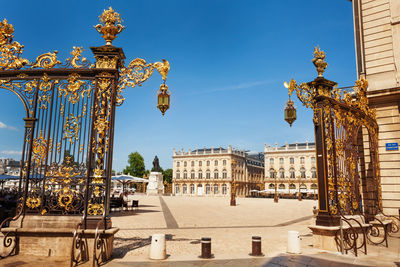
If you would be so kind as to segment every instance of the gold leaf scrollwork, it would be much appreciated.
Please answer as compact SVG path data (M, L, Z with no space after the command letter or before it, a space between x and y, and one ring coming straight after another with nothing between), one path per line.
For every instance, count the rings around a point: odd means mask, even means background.
M0 24L0 50L1 54L0 61L0 68L4 70L15 69L19 69L26 65L30 62L26 59L21 58L23 51L24 46L17 42L18 41L13 41L13 37L14 29L13 25L8 23L7 19L4 19Z
M57 55L58 51L57 50L53 52L54 53L49 52L41 55L37 57L35 62L32 66L32 68L43 68L48 69L52 68L56 65L62 63L58 60L57 59Z
M69 142L72 144L74 142L74 138L76 140L78 140L78 133L80 129L78 122L78 119L80 119L76 117L72 114L70 114L70 115L66 117L64 127L64 134L63 139L69 139Z
M73 200L73 196L70 189L66 187L64 187L60 192L58 199L58 205L62 207L67 211L71 208L71 204Z
M35 139L34 139L33 143L32 152L32 158L33 162L37 165L41 165L39 164L44 161L47 154L48 149L47 148L47 142L45 138L43 137L43 133L44 132L40 131L39 137Z
M104 210L104 206L103 202L99 203L92 203L91 199L90 201L89 199L88 208L88 214L91 215L102 215Z
M92 179L92 184L102 184L103 182L103 178L104 170L98 167L94 170L93 181Z
M60 86L59 88L60 98L63 93L65 97L69 96L68 100L73 104L75 104L79 101L80 97L79 96L80 90L82 86L85 82L81 80L78 79L80 79L80 75L74 73L70 75L69 76L67 80L68 82L66 86L62 87Z
M87 59L84 57L81 58L82 52L84 51L83 47L79 47L73 46L73 50L70 54L73 56L69 58L66 61L75 68L81 68L85 66L87 62Z
M38 197L28 197L26 201L26 206L30 208L31 209L33 209L39 207L41 204L41 199Z
M118 57L108 57L106 56L102 57L98 57L97 55L96 60L96 68L109 68L113 69L117 68Z

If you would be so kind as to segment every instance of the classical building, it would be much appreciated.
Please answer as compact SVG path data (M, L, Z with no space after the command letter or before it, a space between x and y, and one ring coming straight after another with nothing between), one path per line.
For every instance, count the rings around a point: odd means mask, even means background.
M379 154L383 207L385 212L391 214L397 214L400 207L400 153L399 149L400 133L400 0L381 0L377 1L365 0L353 0L353 5L356 51L358 76L367 78L369 85L367 92L370 106L376 109L377 122L379 126ZM363 138L365 161L360 163L361 171L367 174L362 176L363 194L368 194L375 189L366 187L365 179L369 179L370 167L370 159L369 142L367 132L363 128Z
M205 196L230 196L233 181L235 186L237 196L245 196L250 195L250 190L255 189L262 189L264 182L264 162L262 153L252 153L242 150L238 150L229 146L227 149L223 148L210 148L198 149L191 151L190 148L187 152L174 150L173 155L173 195L180 195Z
M17 161L13 159L0 159L0 175L7 174L7 175L18 176L20 175L21 163L20 161Z
M282 146L275 145L271 146L266 144L264 153L265 163L265 187L267 193L274 194L276 185L278 194L282 196L293 196L298 195L300 190L303 197L318 194L317 181L316 159L315 144L306 142L302 143L286 144Z

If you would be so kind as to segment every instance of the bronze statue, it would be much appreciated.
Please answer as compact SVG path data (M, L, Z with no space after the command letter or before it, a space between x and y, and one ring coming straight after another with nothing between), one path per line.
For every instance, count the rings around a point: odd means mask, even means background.
M160 172L160 169L159 160L157 156L156 155L153 161L153 171L156 172Z

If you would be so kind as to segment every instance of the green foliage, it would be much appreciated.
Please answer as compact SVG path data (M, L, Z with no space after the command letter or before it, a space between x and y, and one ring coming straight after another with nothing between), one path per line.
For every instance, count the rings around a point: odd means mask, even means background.
M168 181L166 182L171 184L172 182L172 178L173 170L171 169L167 169L164 171L163 172L164 181Z
M145 166L143 157L137 152L133 152L135 153L130 153L128 157L128 164L129 164L123 171L124 174L128 174L137 177L143 177L143 175L145 172Z

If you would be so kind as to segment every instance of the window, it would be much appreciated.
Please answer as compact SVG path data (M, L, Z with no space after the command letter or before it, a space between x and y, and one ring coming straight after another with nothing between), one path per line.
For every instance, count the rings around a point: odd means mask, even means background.
M290 159L290 164L294 164L294 158L292 156Z
M301 178L306 178L306 173L305 168L301 168L300 170L301 176Z
M199 171L198 175L198 179L202 179L202 171Z
M275 178L274 171L275 170L271 168L269 171L270 177L271 178Z
M290 178L295 178L295 169L294 168L290 168L289 173L290 171Z
M218 170L214 170L214 179L218 179Z
M210 171L208 169L206 172L206 179L210 179L211 177Z
M227 171L225 170L223 170L222 177L224 179L228 178L227 177Z
M178 160L176 163L177 168L178 167L180 167L180 162Z
M187 163L188 162L184 161L184 167L187 167Z
M280 178L285 178L285 173L283 168L282 167L279 171L280 175Z
M202 161L199 161L199 166L202 166Z
M176 185L175 190L175 194L179 194L180 192L180 190L179 185Z
M194 184L191 184L190 187L190 194L194 194L195 192L195 188Z
M192 170L191 173L191 179L195 179L195 171Z
M304 157L300 157L300 164L304 164L305 162L305 158Z
M275 185L273 184L269 184L268 188L270 189L274 189L275 187Z
M226 160L223 160L223 164L225 167L226 163Z
M311 189L316 190L318 189L317 184L312 184L311 187Z
M306 192L307 190L307 186L305 184L301 184L300 187L300 192Z
M176 179L180 179L180 174L179 169L176 173Z
M208 184L206 184L206 193L207 195L210 194L210 185Z
M311 157L311 163L315 163L316 159L315 157Z
M289 187L289 189L296 189L296 188L295 184L290 184Z
M279 158L279 162L280 164L284 164L284 158Z
M227 186L228 185L224 184L222 186L222 194L225 195L227 194Z
M191 166L194 167L194 161L191 161Z
M285 189L285 185L283 184L279 184L279 187L277 188L281 189Z
M274 164L274 158L270 158L269 162L270 160L270 164Z
M218 166L218 160L215 160L214 163L215 166Z
M210 161L207 161L206 164L208 166L210 166Z
M219 189L218 185L215 184L214 187L214 194L218 194Z
M187 194L187 185L185 184L183 184L183 191L182 189L183 193L183 194Z
M315 167L311 168L312 179L313 178L317 178L317 175L316 168Z
M187 171L185 169L183 176L184 179L187 179Z

